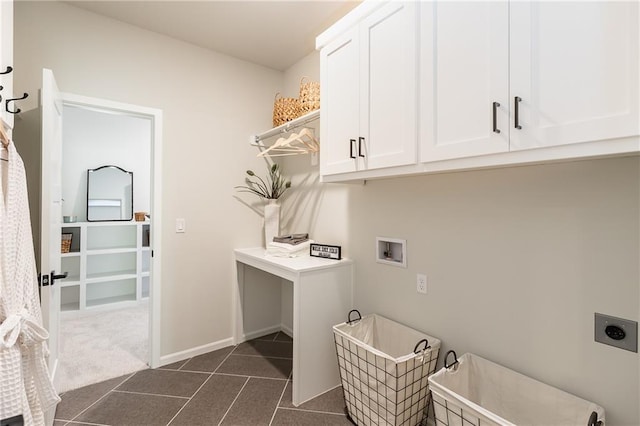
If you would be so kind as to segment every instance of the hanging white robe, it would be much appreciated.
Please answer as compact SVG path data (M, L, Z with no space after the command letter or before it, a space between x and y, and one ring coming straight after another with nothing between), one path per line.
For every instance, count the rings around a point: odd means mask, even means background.
M48 333L42 326L42 316L39 297L24 165L12 141L8 147L8 162L3 162L2 184L0 190L0 420L19 415L24 416L24 425L44 425L44 413L60 401L51 381L46 362Z

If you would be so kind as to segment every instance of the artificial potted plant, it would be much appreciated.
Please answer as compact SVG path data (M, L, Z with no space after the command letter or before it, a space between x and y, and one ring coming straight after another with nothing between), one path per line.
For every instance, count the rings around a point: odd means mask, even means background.
M268 175L265 180L257 175L251 170L246 171L247 176L245 180L246 185L236 186L239 192L245 192L254 194L265 200L264 215L265 243L267 245L273 241L273 237L279 235L280 231L279 227L280 211L280 206L277 201L291 185L291 182L285 179L282 175L279 165L274 163L268 170Z

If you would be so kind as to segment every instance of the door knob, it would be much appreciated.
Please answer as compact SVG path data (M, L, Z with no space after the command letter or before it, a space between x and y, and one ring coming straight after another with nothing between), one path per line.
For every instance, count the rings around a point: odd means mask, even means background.
M45 286L54 285L55 281L54 280L67 278L68 274L68 272L64 272L61 274L56 274L55 271L51 271L50 275L48 276L44 275L42 278L42 286Z

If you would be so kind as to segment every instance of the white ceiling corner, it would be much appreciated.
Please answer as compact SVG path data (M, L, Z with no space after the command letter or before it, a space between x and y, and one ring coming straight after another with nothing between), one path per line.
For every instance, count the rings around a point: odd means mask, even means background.
M208 49L274 69L284 71L315 49L315 37L356 6L360 0L340 0L275 1L269 0L247 1L242 0L212 1L170 0L98 1L70 1L65 2L80 8Z

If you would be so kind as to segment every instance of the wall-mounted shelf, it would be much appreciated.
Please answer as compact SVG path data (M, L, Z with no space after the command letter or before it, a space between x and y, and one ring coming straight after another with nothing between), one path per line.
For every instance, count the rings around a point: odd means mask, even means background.
M319 119L320 115L320 109L308 113L295 119L266 131L252 136L250 142L252 146L265 147L261 142L267 139L277 135L285 134L314 121Z

